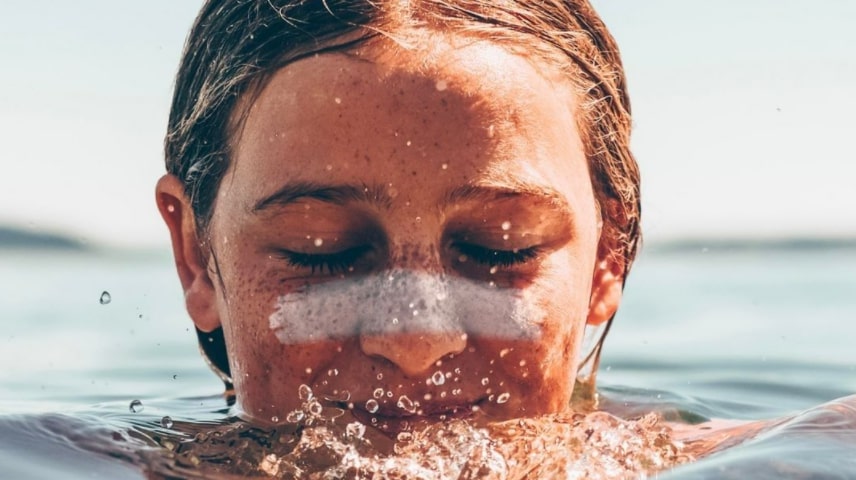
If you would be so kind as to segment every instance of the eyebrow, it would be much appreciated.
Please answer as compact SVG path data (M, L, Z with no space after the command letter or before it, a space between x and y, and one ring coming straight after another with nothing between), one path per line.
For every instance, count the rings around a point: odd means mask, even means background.
M392 199L386 191L381 186L331 185L324 185L311 182L293 182L285 185L272 194L263 198L256 202L252 209L252 213L258 213L274 206L285 206L304 199L312 199L337 205L343 205L354 202L362 202L389 208Z
M276 206L282 207L304 199L310 199L341 206L350 203L366 203L386 209L391 208L392 198L383 185L327 185L310 182L293 182L285 185L275 192L257 201L251 210L254 214ZM571 211L568 201L557 191L547 186L521 182L513 182L508 184L504 183L467 185L456 187L445 194L440 207L444 209L456 204L467 202L479 202L483 203L514 198L526 198L541 201L550 205L553 209L567 212Z

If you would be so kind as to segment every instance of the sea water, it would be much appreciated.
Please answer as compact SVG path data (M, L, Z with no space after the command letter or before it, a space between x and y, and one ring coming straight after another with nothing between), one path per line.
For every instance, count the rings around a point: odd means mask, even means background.
M666 466L678 465L663 478L856 478L854 402L827 403L856 393L856 247L845 245L699 244L645 249L628 281L622 308L606 344L598 380L603 408L622 417L575 417L537 424L523 422L502 432L517 432L519 442L478 441L483 431L452 423L429 432L446 443L433 443L436 461L466 449L454 441L465 441L469 452L502 471L506 456L521 461L558 456L555 444L537 446L538 438L573 438L581 432L626 432L599 457L589 452L588 461L605 466L611 454L636 442L658 451ZM263 431L234 420L221 394L222 386L200 359L192 326L183 309L181 291L168 252L42 250L0 250L0 437L0 478L141 478L144 470L154 477L189 477L216 460L240 463L239 452L257 475L272 473L287 477L296 443L317 440L323 429L296 436L286 430ZM696 463L679 452L669 458L657 418L645 416L653 410L666 419L695 422L713 418L737 420L783 419ZM413 454L406 441L387 458L390 468L414 467L399 460ZM340 460L361 444L341 425ZM455 468L471 460L433 463L429 468ZM530 450L513 450L526 442Z

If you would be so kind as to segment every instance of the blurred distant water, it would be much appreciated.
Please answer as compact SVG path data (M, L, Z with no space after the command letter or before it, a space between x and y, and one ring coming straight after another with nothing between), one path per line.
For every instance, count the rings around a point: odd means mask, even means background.
M769 248L651 249L642 253L628 281L623 303L605 348L598 382L607 401L640 405L667 404L707 417L757 419L781 416L856 392L856 248ZM39 413L111 412L126 411L130 400L141 399L148 415L194 415L186 399L197 399L202 408L196 416L221 408L216 398L222 387L201 360L169 252L18 250L0 250L0 415ZM99 302L104 291L109 292L110 303Z

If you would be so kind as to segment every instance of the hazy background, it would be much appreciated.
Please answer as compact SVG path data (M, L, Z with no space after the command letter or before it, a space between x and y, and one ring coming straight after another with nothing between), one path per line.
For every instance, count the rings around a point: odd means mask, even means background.
M618 41L624 55L635 115L634 147L643 172L644 230L649 240L727 237L750 238L856 236L854 185L856 166L851 140L856 129L856 3L851 0L737 0L714 2L679 0L594 0ZM92 0L75 2L20 2L6 6L0 20L0 138L2 142L0 185L0 223L36 231L65 233L95 245L166 247L168 238L154 207L152 186L163 171L162 146L173 80L185 35L202 2L163 0L136 2Z

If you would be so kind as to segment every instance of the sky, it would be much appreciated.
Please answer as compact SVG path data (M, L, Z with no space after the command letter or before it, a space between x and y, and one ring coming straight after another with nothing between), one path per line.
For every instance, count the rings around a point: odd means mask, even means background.
M856 5L853 0L725 0L717 2L682 0L592 0L617 39L624 58L634 113L633 147L643 176L643 229L647 240L832 236L856 236L856 151L851 145L856 127ZM202 1L150 0L144 3L97 0L54 2L15 2L0 18L0 141L0 225L13 225L39 231L64 233L93 244L138 247L168 247L168 236L154 205L154 184L164 172L162 146L174 78L185 36Z

